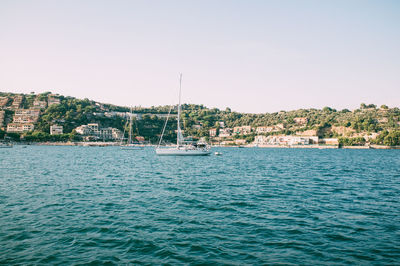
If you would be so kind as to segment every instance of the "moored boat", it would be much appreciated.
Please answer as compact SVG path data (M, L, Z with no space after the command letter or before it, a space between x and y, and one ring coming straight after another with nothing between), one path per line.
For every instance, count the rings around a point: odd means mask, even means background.
M171 110L169 111L158 145L155 150L157 155L168 156L166 155L173 156L205 156L211 154L209 147L206 143L201 143L185 142L180 125L181 103L181 94L182 74L180 74L179 91L178 115L177 118L177 142L175 146L161 146L162 140Z

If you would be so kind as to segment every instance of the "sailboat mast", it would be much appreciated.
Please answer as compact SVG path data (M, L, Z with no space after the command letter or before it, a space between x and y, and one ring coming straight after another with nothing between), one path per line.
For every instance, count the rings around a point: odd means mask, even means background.
M177 145L180 146L181 140L182 139L180 139L182 135L181 132L180 124L181 106L181 88L182 78L182 74L180 74L179 91L179 100L178 109L177 126Z
M130 109L130 116L129 131L129 136L128 143L131 144L132 142L132 116L133 118L132 111L132 106Z

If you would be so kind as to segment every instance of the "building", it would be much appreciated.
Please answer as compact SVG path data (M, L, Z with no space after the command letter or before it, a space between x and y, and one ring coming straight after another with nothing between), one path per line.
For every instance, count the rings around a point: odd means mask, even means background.
M225 128L225 124L224 121L219 121L218 123L220 128Z
M266 136L262 135L259 135L255 136L255 138L253 144L258 145L266 145L268 141L268 138Z
M213 128L209 130L209 133L210 137L213 137L217 136L217 129L215 128Z
M60 100L57 96L53 94L49 94L48 97L48 106L52 105L53 104L60 104Z
M15 115L20 115L37 116L37 118L40 114L40 110L34 109L18 109L15 111Z
M123 138L123 131L122 133L119 129L113 128L112 129L112 139L114 139L118 140Z
M236 145L245 145L247 142L247 140L245 139L237 139L234 141Z
M105 140L118 140L123 138L123 133L118 129L110 127L104 128L99 128L99 124L97 123L90 123L86 125L82 125L76 128L75 129L76 133L82 135L83 135L85 140L96 140L100 139Z
M276 131L280 131L285 129L285 126L281 123L279 124L274 125L274 128Z
M36 109L17 109L13 117L13 122L16 123L34 123L38 121L40 113L40 110Z
M299 125L303 125L307 124L308 120L306 117L297 117L293 119L295 123Z
M336 138L323 138L325 139L321 139L320 143L328 145L339 145L338 139Z
M91 132L88 126L86 125L82 125L76 128L75 129L76 133L82 135L89 135Z
M105 128L101 128L99 132L99 137L104 140L108 140L113 139L113 128L109 127Z
M63 134L63 126L56 125L52 125L51 127L50 125L50 134L52 135L56 135Z
M33 103L33 107L35 108L44 109L47 107L47 102L45 101L35 100Z
M256 128L256 133L259 134L263 134L268 133L274 131L275 128L272 126L267 126L269 127L263 126L259 127Z
M5 111L0 111L0 128L2 128L4 124L5 120Z
M5 107L9 101L9 98L7 97L0 97L0 108Z
M20 133L24 132L33 131L34 129L34 125L32 124L13 123L9 123L7 126L7 132L14 133Z
M88 126L88 127L91 132L91 135L98 135L100 134L99 127L98 123L90 123L86 125Z
M318 143L318 137L316 136L303 136L281 135L277 135L269 136L257 135L259 136L255 136L255 140L254 140L253 144L258 145L289 145L287 146L294 145L305 145L314 144Z
M219 137L223 138L230 137L232 134L232 129L230 128L223 128L219 130Z
M22 104L22 102L24 98L22 95L17 95L19 96L15 96L13 100L13 102L11 106L12 109L16 109L21 108Z
M251 126L242 126L238 127L234 127L233 132L234 134L245 135L252 133L251 132Z

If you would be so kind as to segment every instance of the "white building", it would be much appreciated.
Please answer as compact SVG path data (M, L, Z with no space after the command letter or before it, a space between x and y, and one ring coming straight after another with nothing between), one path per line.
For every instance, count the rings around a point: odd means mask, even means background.
M76 133L77 133L81 135L89 135L91 131L90 130L88 126L86 125L82 125L76 128L75 129Z
M259 136L255 136L255 139L253 144L258 145L302 145L317 144L318 142L318 137L316 136L305 136L279 135L268 136L258 135Z
M98 136L102 139L107 140L113 139L113 128L109 127L105 128L101 128L100 132L100 136Z
M123 131L122 133L119 129L113 128L112 129L112 139L116 139L117 140L122 139L123 135Z
M215 137L217 134L217 129L215 128L213 128L209 130L209 133L210 137Z
M121 139L123 134L120 130L111 127L103 128L99 128L99 125L96 123L89 123L91 124L84 125L78 126L80 127L75 128L76 133L88 137L87 139L102 139L104 140Z
M232 133L232 129L230 128L223 128L219 130L219 137L223 138L227 137L230 137Z
M63 126L56 125L52 125L51 127L50 125L50 134L52 135L56 135L63 134Z

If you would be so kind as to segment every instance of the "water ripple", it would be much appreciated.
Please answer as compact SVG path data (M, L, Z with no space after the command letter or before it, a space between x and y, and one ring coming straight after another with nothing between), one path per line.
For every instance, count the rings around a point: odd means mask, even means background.
M224 155L199 158L156 157L150 147L140 151L124 151L114 147L50 147L30 146L25 149L0 149L0 264L72 264L76 265L171 264L261 265L265 264L306 265L321 264L400 264L400 150L362 150L254 149L220 148Z

